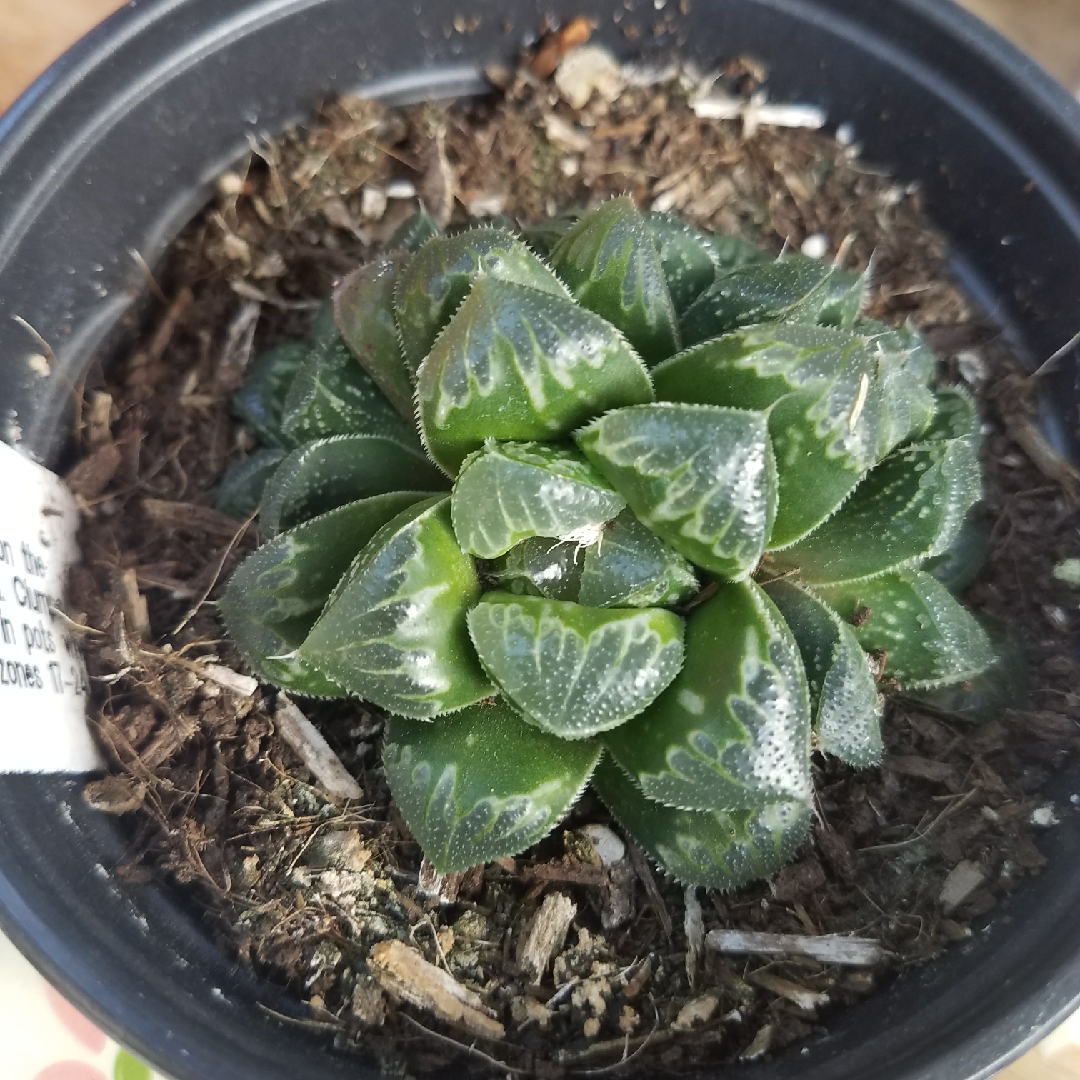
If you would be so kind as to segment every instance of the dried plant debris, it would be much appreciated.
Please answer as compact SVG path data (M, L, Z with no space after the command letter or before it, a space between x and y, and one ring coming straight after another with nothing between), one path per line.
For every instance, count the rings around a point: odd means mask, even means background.
M82 562L72 574L70 622L85 644L94 690L93 721L114 773L86 786L86 801L130 824L132 860L116 870L133 887L162 875L192 890L216 913L226 947L308 1003L312 1023L396 1073L423 1074L450 1064L503 1075L694 1068L774 1053L824 1029L834 1008L853 1003L903 969L936 957L1044 862L1035 838L1059 818L1039 791L1080 747L1078 674L1071 647L1077 622L1075 473L1037 433L1033 384L948 276L943 241L922 216L919 193L862 161L848 131L819 131L820 113L769 103L767 73L751 57L731 61L715 79L670 63L620 66L588 44L589 24L573 22L546 35L531 65L488 72L498 91L474 100L394 111L350 98L328 105L311 127L255 144L243 165L220 178L214 202L180 237L155 275L166 304L153 299L133 344L81 398L68 481L83 507ZM986 553L978 576L942 567L995 632L1004 661L970 686L888 701L884 768L859 772L821 755L813 766L819 816L812 843L774 881L727 894L687 893L662 879L589 795L554 834L522 857L439 877L422 856L389 798L379 759L383 717L355 702L302 700L302 711L250 677L224 636L214 608L223 583L259 539L257 521L239 522L213 508L221 475L255 445L227 403L256 354L307 331L335 281L374 256L414 210L420 192L434 218L464 225L470 214L513 217L543 252L550 219L616 194L779 251L786 244L861 271L873 261L870 315L896 324L912 319L938 352L941 383L966 382L982 403L986 500L970 526L972 551ZM1027 671L1027 694L1018 692L1014 671Z

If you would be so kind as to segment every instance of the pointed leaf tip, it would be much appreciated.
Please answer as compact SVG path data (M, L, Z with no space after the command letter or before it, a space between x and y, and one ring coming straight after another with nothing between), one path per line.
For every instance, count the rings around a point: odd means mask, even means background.
M683 626L680 617L663 609L594 609L571 603L494 592L487 594L468 616L470 634L483 665L500 689L539 727L563 738L580 739L617 726L644 709L675 677L683 661Z
M402 715L424 720L475 702L492 693L468 639L466 612L480 598L480 585L473 559L460 551L451 527L449 497L442 496L415 505L389 522L371 540L334 593L300 650L299 657L353 694Z
M920 570L908 569L863 581L817 587L813 590L846 620L858 623L852 628L864 650L884 655L884 673L906 688L918 689L962 682L984 671L994 661L994 648L979 622L932 576Z
M721 810L765 804L778 799L808 802L811 794L809 696L805 673L795 640L775 606L753 581L724 584L715 596L692 611L686 619L686 658L679 674L664 693L639 716L604 736L605 746L648 796L670 806L701 810Z
M456 872L506 856L517 855L546 836L556 826L584 790L601 752L596 743L566 741L543 732L528 724L503 701L474 705L430 723L393 717L387 723L383 759L393 798L425 855L440 873Z
M626 503L578 450L539 443L491 442L466 460L453 488L452 513L455 531L463 550L488 560L501 556L522 540L535 536L559 538L600 526L616 516Z
M758 563L767 541L776 507L775 472L765 413L706 405L659 403L613 410L574 435L587 457L626 499L638 519L693 563L731 579L746 577Z
M755 880L769 878L794 859L809 835L813 815L804 804L793 801L771 802L762 807L725 812L680 810L649 800L615 762L605 756L593 776L593 786L616 819L665 872L682 884L726 891L738 888Z
M866 768L879 764L883 753L881 727L882 705L868 660L850 626L825 604L789 579L765 583L764 590L781 613L799 648L808 679L813 721L820 749L858 768Z
M641 362L610 323L564 298L489 277L479 279L422 364L418 378L418 405L425 443L433 458L451 475L456 474L466 456L484 445L485 439L554 441L568 436L575 428L608 409L652 400L652 386Z
M678 351L680 344L678 326L659 251L648 222L628 196L614 198L582 216L562 237L551 252L552 265L581 305L597 313L619 328L648 365L654 364Z

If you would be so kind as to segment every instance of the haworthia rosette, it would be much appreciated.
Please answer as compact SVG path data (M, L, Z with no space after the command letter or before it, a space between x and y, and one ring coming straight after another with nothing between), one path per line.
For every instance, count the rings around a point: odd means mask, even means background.
M381 527L412 504L429 497L429 493L398 492L376 496L348 504L278 535L249 556L234 574L217 604L233 641L260 676L275 685L296 692L318 696L341 696L345 691L296 656L331 593L356 556Z
M610 411L574 435L588 458L627 501L637 518L692 562L727 578L742 579L755 568L768 540L776 505L776 479L765 413L704 405L658 403Z
M336 324L343 339L359 363L402 417L412 426L416 423L412 381L404 362L394 314L393 302L396 283L408 256L399 252L378 257L349 274L335 288L333 299Z
M416 719L426 719L476 703L492 691L468 640L466 613L480 597L480 585L473 560L458 549L450 521L449 498L442 496L419 503L395 517L375 535L345 575L299 651L299 657L351 693L393 712Z
M796 641L803 661L809 687L811 707L818 748L858 768L872 767L880 763L883 751L881 730L882 704L868 660L852 628L824 603L789 579L765 583L764 590L779 610Z
M774 554L776 568L798 568L801 580L810 584L843 582L875 576L914 564L948 550L958 534L969 510L981 496L981 473L974 441L970 436L945 442L923 443L896 450L867 475L840 509L801 541Z
M239 520L245 520L258 510L266 486L286 454L284 449L267 448L255 452L231 468L221 480L215 504L218 509Z
M584 216L568 229L551 252L551 263L578 302L618 327L647 364L654 364L676 352L681 345L677 322L657 245L646 219L627 196L614 198Z
M289 388L309 353L310 346L302 342L284 342L269 349L258 357L241 385L230 398L233 411L255 434L264 446L287 449L295 448L296 440L282 432L282 419L284 404Z
M660 698L641 715L605 735L604 744L649 798L684 809L729 810L783 800L810 801L810 710L806 678L795 640L774 605L753 581L723 584L717 594L687 615L685 659L681 672Z
M854 632L865 651L884 653L884 674L906 688L917 689L965 681L986 669L994 659L994 649L979 622L931 574L911 569L853 583L815 587L814 591L845 619L855 621Z
M850 327L862 309L867 289L867 278L838 269L830 263L797 255L791 255L771 262L754 262L720 275L695 301L684 314L680 323L684 342L688 346L714 338L741 326L780 320Z
M581 739L615 727L643 710L675 678L683 660L683 624L679 616L662 609L597 609L566 602L495 592L487 594L468 616L469 632L485 669L504 694L538 727L562 738Z
M661 805L645 797L635 783L607 756L593 775L593 786L616 819L664 871L683 884L725 891L737 888L757 879L771 877L795 857L809 835L813 815L803 803L792 801L771 802L760 808L744 808L727 812L682 810Z
M485 277L479 279L424 361L418 376L418 407L425 443L434 460L453 476L467 455L483 446L486 439L551 441L563 438L592 417L615 407L653 400L651 384L642 363L611 324L569 300L508 282Z
M351 501L398 490L438 490L446 486L446 478L420 450L407 447L392 439L368 435L345 435L307 443L290 453L281 463L266 485L260 506L259 524L264 533L272 535Z
M600 755L600 747L594 742L573 742L551 736L526 723L516 711L501 701L474 705L430 723L393 716L387 723L383 753L384 767L394 800L429 861L441 873L454 872L521 852L551 832L583 791Z
M497 558L522 540L535 536L558 538L595 531L622 510L626 503L578 450L540 443L490 442L465 460L453 488L452 513L455 531L463 550L486 559Z
M521 240L500 230L481 228L445 237L436 237L426 242L407 264L399 276L395 297L395 310L406 366L415 373L442 330L480 277L487 277L509 282L564 299L570 298L564 284Z
M698 584L692 565L688 561L642 523L627 508L604 531L598 542L585 549L581 568L579 592L576 598L581 604L592 607L664 607L682 602L697 592Z
M917 367L910 364L914 346L897 331L887 330L868 335L845 329L792 324L755 325L692 348L662 364L653 372L658 399L766 410L778 475L779 504L770 542L775 549L793 543L814 529L846 499L865 473L902 442L926 429L934 412L934 400Z
M381 391L368 373L360 367L346 344L338 335L311 350L291 384L283 406L282 431L298 443L340 434L370 434L396 439L406 445L414 445L417 441L415 427L405 421Z

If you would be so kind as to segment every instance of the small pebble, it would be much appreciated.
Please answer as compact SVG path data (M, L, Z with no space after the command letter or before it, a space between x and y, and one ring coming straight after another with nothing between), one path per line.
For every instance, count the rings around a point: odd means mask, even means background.
M1070 558L1057 563L1053 569L1053 576L1057 579L1071 586L1080 586L1080 559L1076 558Z
M1030 816L1030 823L1041 828L1048 828L1059 824L1059 820L1055 813L1054 807L1052 803L1048 803L1035 809Z
M600 1028L600 1020L592 1016L584 1022L583 1028L583 1032L586 1038L594 1038L599 1034Z
M821 259L825 257L829 249L829 244L828 239L823 233L816 233L807 237L803 242L800 249L802 254L810 258L817 259Z
M404 200L413 199L416 195L416 187L410 180L394 180L386 185L385 194L388 199Z
M842 146L849 146L853 144L855 140L855 128L853 123L849 121L841 124L837 127L835 136L838 143Z
M386 212L388 199L386 191L375 185L367 184L362 188L361 199L361 216L367 220L380 220Z

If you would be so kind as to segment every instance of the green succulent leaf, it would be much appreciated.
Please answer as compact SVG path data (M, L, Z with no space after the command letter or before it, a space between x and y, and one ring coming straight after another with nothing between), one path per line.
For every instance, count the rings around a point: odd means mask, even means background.
M954 719L982 723L999 718L1006 709L1023 709L1027 703L1030 671L1029 660L1021 643L1007 625L987 618L985 627L995 654L994 660L985 670L961 683L908 692L906 696Z
M717 594L687 615L685 663L676 679L648 710L604 737L605 745L648 797L666 805L695 810L731 810L744 807L761 807L776 800L810 801L810 707L806 677L794 637L772 602L753 581L723 584Z
M581 217L561 238L550 254L552 265L580 304L616 325L648 364L654 364L676 352L680 346L679 331L660 256L648 221L628 197L616 197Z
M799 568L801 581L811 584L835 583L877 576L946 552L957 536L969 510L981 496L981 473L973 438L969 436L944 442L922 443L895 451L868 474L840 509L801 541L774 554L776 568Z
M818 748L858 768L872 767L880 763L883 752L881 729L882 705L868 661L851 626L843 621L831 608L791 581L786 579L769 582L762 587L782 615L799 648L809 685L811 709Z
M411 428L416 424L412 381L404 362L394 314L394 294L399 276L408 256L399 252L376 258L346 276L336 287L333 298L336 323L343 339L361 366Z
M344 690L297 657L296 652L309 633L331 593L356 556L381 527L412 504L429 497L428 493L399 492L379 495L348 504L279 535L255 551L239 566L217 604L229 634L250 665L264 680L291 691L316 696L343 696Z
M687 350L659 366L653 373L658 399L766 410L778 475L779 505L769 545L778 549L801 539L837 509L867 472L899 444L928 427L936 405L918 367L910 362L916 345L901 333L888 329L869 335L839 328L780 323L749 327Z
M839 269L830 263L797 255L789 255L771 262L751 262L719 276L684 313L680 325L684 343L688 346L709 340L742 326L778 321L843 326L852 326L865 301L868 279L867 274L856 275Z
M752 264L773 262L775 257L765 250L735 234L701 232L700 236L703 243L708 249L719 271L716 277Z
M240 521L245 520L258 510L265 487L286 455L286 450L269 448L257 451L233 466L222 479L216 500L216 508Z
M430 238L441 235L440 227L426 209L422 208L406 219L395 231L386 242L385 250L394 251L417 252Z
M659 403L612 410L574 435L584 453L627 501L638 518L685 557L704 568L729 578L742 579L755 568L765 547L776 508L776 482L766 414L749 410L697 405Z
M293 451L281 463L266 485L260 506L259 527L270 536L344 504L375 495L400 490L438 490L446 487L446 479L420 450L407 447L393 439L371 435L346 435L310 442Z
M965 518L956 537L941 554L925 561L920 568L930 573L955 595L963 591L975 580L989 556L991 538L990 527L985 514L974 508Z
M384 767L394 800L429 861L441 873L461 871L498 858L515 855L541 840L558 824L583 791L601 753L597 743L573 742L553 737L524 722L518 713L503 702L476 704L431 723L392 717L387 726L383 755Z
M332 297L323 301L319 306L309 329L307 338L311 349L321 349L329 346L337 341L339 337L335 319Z
M931 423L919 437L919 442L934 442L970 438L974 444L978 444L980 423L974 398L961 386L947 386L934 391L935 411Z
M282 431L282 418L285 399L290 386L311 350L304 342L284 342L269 349L256 360L241 386L235 391L230 399L233 411L254 433L265 447L292 449L297 442Z
M908 569L868 580L815 588L815 592L844 619L859 623L853 630L865 651L884 653L884 673L905 688L916 689L966 681L984 671L994 660L993 646L980 624L934 577L920 570Z
M645 218L658 252L663 274L676 315L683 312L714 280L719 270L718 260L713 248L703 233L687 225L678 218L667 213L651 212Z
M492 692L469 642L465 614L480 597L480 585L474 561L459 550L451 525L449 497L441 496L414 505L380 528L349 569L299 650L299 657L351 693L408 718L426 719L476 703Z
M762 807L725 812L691 811L663 806L645 797L639 788L609 757L603 758L593 777L593 786L616 819L664 871L682 884L728 891L773 875L794 859L809 835L813 817L805 805L796 801L769 802Z
M378 435L394 439L409 447L418 443L415 427L404 420L367 373L357 363L349 348L338 334L319 346L313 347L290 386L283 407L282 431L298 443L335 435L352 434Z
M487 594L468 616L469 631L484 668L506 696L537 726L564 739L581 739L615 727L643 710L675 678L683 660L683 626L681 618L663 609L594 609L571 603L495 592Z
M542 596L554 600L577 601L580 587L584 549L576 542L563 542L541 537L534 537L520 543L490 565L489 573L497 583L500 590L518 595Z
M680 603L698 591L698 582L690 563L643 524L627 508L604 531L599 542L586 548L580 576L580 591L574 599L587 607L663 607Z
M412 258L400 275L395 297L395 309L406 366L415 373L438 336L467 296L476 281L482 277L508 282L563 299L570 298L566 288L547 265L520 240L508 233L490 228L478 228L451 236L430 239Z
M452 509L454 528L463 550L486 559L496 558L524 539L535 536L558 538L593 532L624 509L625 502L577 450L539 443L489 442L465 461L453 488Z
M434 460L453 476L469 453L482 448L487 438L554 441L567 436L578 426L607 409L652 400L652 387L641 361L609 323L565 298L489 277L479 279L422 364L418 380L418 408L425 442Z

